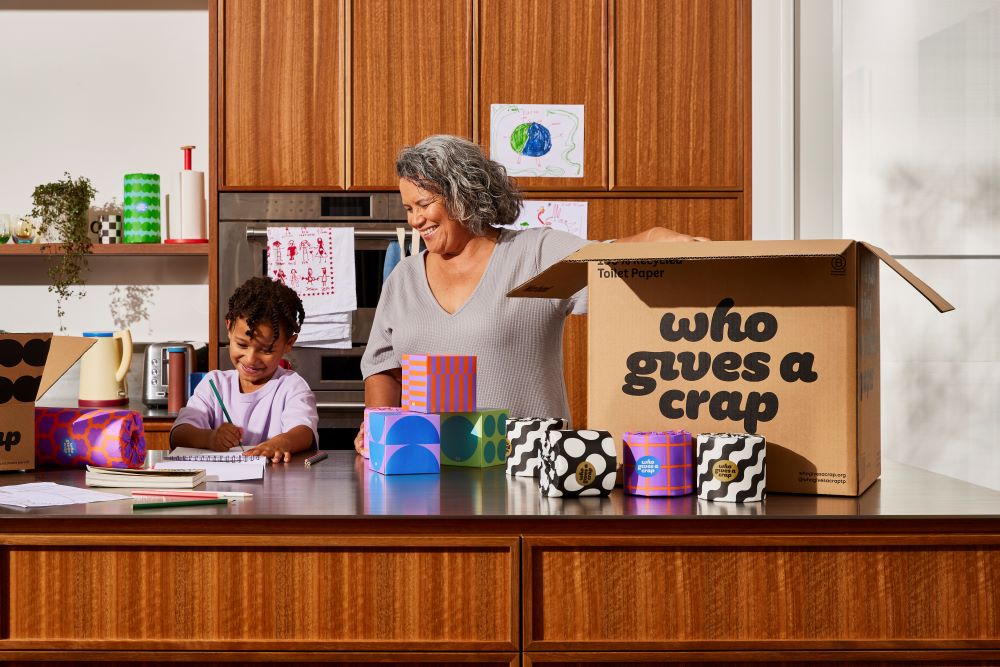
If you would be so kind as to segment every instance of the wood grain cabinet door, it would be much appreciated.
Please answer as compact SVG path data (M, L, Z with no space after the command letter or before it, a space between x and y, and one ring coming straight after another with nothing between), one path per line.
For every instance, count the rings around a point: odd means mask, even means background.
M749 131L750 75L748 0L614 0L614 190L738 190L744 187L744 136Z
M349 188L359 190L396 190L395 160L400 149L433 134L449 134L472 138L472 0L352 0L350 17L349 172Z
M342 0L226 0L220 3L222 44L220 58L221 91L220 164L221 188L302 189L338 190L344 188L342 26Z
M479 49L479 93L478 120L479 142L489 152L491 143L491 104L584 104L584 124L583 177L524 177L516 179L522 190L577 191L607 190L607 154L608 28L606 3L602 0L481 0L479 7L480 44Z

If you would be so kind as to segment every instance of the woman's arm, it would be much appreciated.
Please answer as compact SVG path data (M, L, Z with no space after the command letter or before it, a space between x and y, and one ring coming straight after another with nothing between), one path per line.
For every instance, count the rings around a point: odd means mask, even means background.
M401 405L401 369L395 368L374 374L365 379L365 407L397 407ZM354 442L357 454L363 454L365 445L364 423L362 422Z
M396 368L373 374L365 379L365 407L397 407L401 405L401 368Z

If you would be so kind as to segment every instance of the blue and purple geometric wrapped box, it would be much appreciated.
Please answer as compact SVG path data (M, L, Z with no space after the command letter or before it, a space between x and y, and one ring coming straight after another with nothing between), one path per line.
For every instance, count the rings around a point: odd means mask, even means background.
M369 451L369 468L381 474L415 474L440 472L440 419L438 415L399 411L374 410L367 414L366 435Z

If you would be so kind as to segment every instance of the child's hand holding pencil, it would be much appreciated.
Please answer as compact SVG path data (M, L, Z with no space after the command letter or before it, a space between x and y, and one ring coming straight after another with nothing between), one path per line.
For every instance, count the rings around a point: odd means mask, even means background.
M227 452L234 447L241 446L243 430L231 423L226 422L211 432L208 442L208 449L221 452Z
M209 384L219 403L222 411L227 423L223 424L218 428L213 431L209 439L209 449L216 451L227 451L233 447L238 446L245 450L242 444L243 429L239 428L234 425L220 393L214 382L210 379Z

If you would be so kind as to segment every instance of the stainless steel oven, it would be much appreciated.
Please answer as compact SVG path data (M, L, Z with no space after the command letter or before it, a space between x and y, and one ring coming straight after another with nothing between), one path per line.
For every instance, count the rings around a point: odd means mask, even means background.
M360 366L381 290L384 265L388 243L397 238L396 228L408 229L399 193L220 193L219 199L219 311L216 316L220 342L219 359L220 368L231 368L225 319L228 298L238 286L251 277L267 275L266 239L268 226L325 226L354 228L355 241L355 265L358 309L352 319L352 347L348 349L327 349L296 346L287 358L297 372L304 377L316 394L321 428L355 430L363 417L364 392Z

